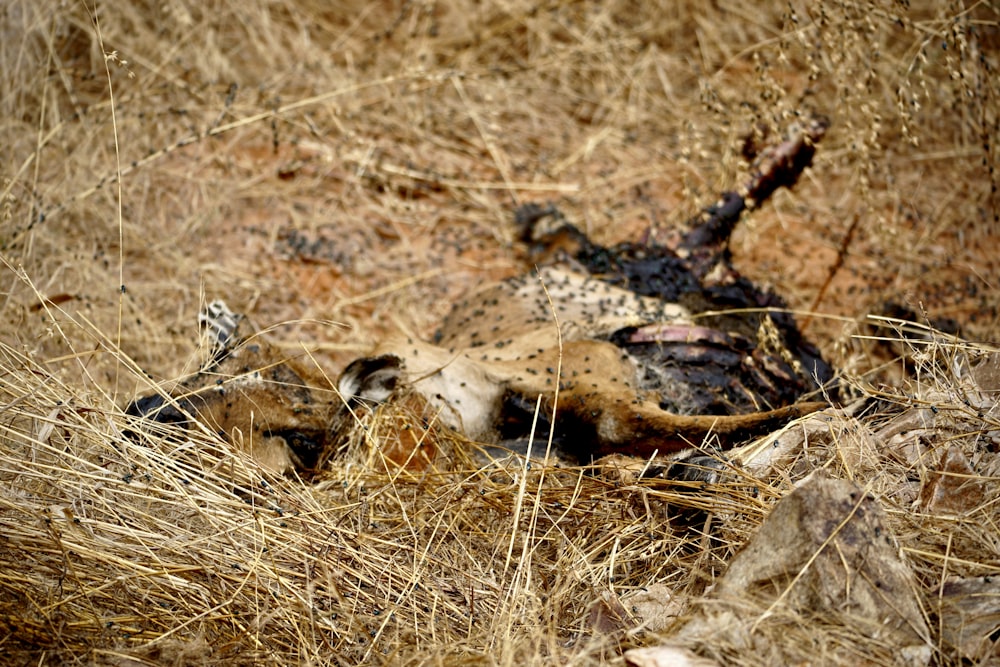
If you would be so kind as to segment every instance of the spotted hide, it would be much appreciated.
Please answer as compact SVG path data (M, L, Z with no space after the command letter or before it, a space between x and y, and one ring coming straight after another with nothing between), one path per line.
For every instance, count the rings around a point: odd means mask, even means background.
M150 419L206 427L253 453L264 465L280 470L314 470L338 449L361 413L396 403L404 403L420 429L403 420L386 445L385 457L410 468L425 468L440 455L426 426L432 422L480 443L522 447L531 432L549 434L564 457L583 463L614 452L645 457L708 444L725 448L821 407L834 394L833 373L814 346L804 339L779 296L750 282L731 268L726 244L743 211L760 206L777 187L790 186L809 163L826 124L814 120L759 156L747 185L725 195L668 243L636 242L607 248L591 241L553 206L528 205L516 211L516 222L538 268L519 277L483 287L456 304L430 341L396 335L379 342L369 355L350 363L334 384L241 329L243 319L217 301L201 317L213 351L204 369L169 392L140 397L129 405L128 413Z

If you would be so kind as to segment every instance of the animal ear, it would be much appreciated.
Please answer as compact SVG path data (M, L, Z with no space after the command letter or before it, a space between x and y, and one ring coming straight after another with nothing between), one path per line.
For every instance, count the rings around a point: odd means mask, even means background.
M337 382L338 390L345 401L355 404L361 402L379 403L387 399L397 386L403 371L403 363L400 357L393 355L379 355L381 356L357 359L346 367Z
M328 435L325 431L317 430L290 428L266 433L266 439L280 439L287 449L291 459L297 469L303 472L311 472L317 470L325 462L330 450Z
M660 472L660 476L672 481L708 484L717 484L723 478L723 474L729 467L725 459L718 455L710 455L700 454L695 450L690 450L674 458L666 468Z
M237 331L244 316L233 312L223 300L215 300L205 305L198 315L198 322L209 351L208 358L214 361L220 361L239 341Z
M157 392L137 399L128 404L126 408L126 414L136 417L141 417L163 423L174 423L185 424L190 421L190 417L179 409L176 405L182 405L182 409L190 408L185 401L176 404Z
M515 212L515 223L520 233L522 241L528 243L540 242L548 235L563 227L570 224L560 210L551 204L544 206L531 202L518 207Z
M534 203L528 203L515 210L515 223L520 232L521 240L528 245L534 263L548 263L560 256L574 257L591 247L590 241L576 226L569 222L562 212L552 204L543 207Z

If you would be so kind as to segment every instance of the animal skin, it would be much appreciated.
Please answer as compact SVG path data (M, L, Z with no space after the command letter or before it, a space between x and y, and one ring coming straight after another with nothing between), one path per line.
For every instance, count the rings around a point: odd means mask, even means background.
M535 428L543 440L551 429L556 446L566 458L585 463L611 453L647 457L705 445L728 447L827 405L822 401L800 401L806 395L831 397L833 374L816 349L802 337L779 297L739 276L729 263L728 239L743 210L759 206L778 187L791 185L809 162L826 125L818 120L791 133L788 139L760 156L748 184L701 213L688 232L667 245L630 243L608 248L593 243L554 208L529 205L516 212L524 239L541 269L480 289L455 306L431 341L393 335L344 369L334 386L300 361L287 358L259 336L246 336L244 319L216 301L200 317L213 354L202 370L167 393L155 393L133 400L126 412L145 419L207 428L250 452L262 465L277 470L315 471L342 445L349 430L358 426L359 413L387 405L403 406L382 445L384 457L410 469L425 469L439 455L432 427L454 429L473 442L519 446Z

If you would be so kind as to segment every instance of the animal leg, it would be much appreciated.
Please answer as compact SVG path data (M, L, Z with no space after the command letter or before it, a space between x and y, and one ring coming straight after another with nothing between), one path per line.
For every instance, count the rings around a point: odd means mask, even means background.
M614 401L611 406L602 410L596 420L595 457L616 453L645 457L673 452L692 447L699 447L708 437L717 437L723 449L728 449L755 436L764 434L774 430L791 420L828 407L824 402L806 402L763 412L740 415L714 416L689 416L672 414L661 410L654 404L624 405Z
M801 403L762 412L726 416L680 415L665 411L636 387L636 371L633 360L612 344L598 341L575 341L564 344L561 361L557 349L540 353L536 362L542 370L532 373L514 372L516 365L506 364L509 389L524 399L521 403L530 404L541 394L550 416L557 396L555 374L559 370L558 401L555 411L555 431L562 450L582 463L614 453L644 457L668 453L699 446L710 436L716 436L724 448L729 448L752 437L775 429L790 420L827 407L826 402Z

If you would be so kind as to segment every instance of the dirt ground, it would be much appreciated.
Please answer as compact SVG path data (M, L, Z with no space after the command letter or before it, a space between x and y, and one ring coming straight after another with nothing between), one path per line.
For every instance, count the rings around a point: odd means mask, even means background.
M52 402L110 415L136 393L194 370L198 362L196 315L201 304L217 297L249 315L292 355L309 354L331 376L389 330L430 336L455 299L479 284L532 270L517 237L512 211L523 202L552 202L595 239L608 244L672 231L746 177L745 146L776 137L797 118L825 115L832 125L804 179L743 221L730 244L736 268L783 296L803 327L856 392L915 394L900 347L888 342L901 317L953 333L986 352L1000 347L1000 108L1000 9L991 2L629 2L414 1L226 0L106 3L13 0L0 7L0 174L0 272L7 409L52 390ZM438 650L493 665L575 658L586 664L621 659L618 645L572 643L581 604L560 601L567 614L540 631L459 635L455 619L433 640L395 634L399 655L380 643L386 662L422 662ZM284 637L266 648L217 649L220 661L291 659ZM295 654L305 662L340 664L370 653L329 640L336 651ZM964 567L972 577L1000 572L995 545ZM140 659L206 665L172 645ZM37 640L67 660L70 629ZM960 664L955 652L940 647L934 664ZM719 567L715 560L698 573L700 589ZM43 390L14 390L44 375ZM214 626L200 626L199 642L215 636ZM500 600L502 583L481 584ZM116 635L105 646L133 646Z

